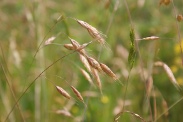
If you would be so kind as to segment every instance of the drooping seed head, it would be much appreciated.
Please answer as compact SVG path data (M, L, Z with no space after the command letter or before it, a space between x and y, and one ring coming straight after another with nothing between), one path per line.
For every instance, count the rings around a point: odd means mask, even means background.
M76 51L80 46L80 44L75 40L69 37L70 40L72 45L73 45L73 46Z
M51 44L55 39L57 37L52 36L54 37L50 37L50 38L46 40L44 44L47 45Z
M74 50L74 48L72 44L64 44L64 47L69 50Z
M100 63L100 66L105 73L109 76L111 77L115 80L117 80L117 77L110 68L106 65L102 63Z
M96 83L102 95L102 84L97 70L93 68L92 69L92 74L94 78L96 81Z
M90 65L87 60L85 56L84 58L84 56L80 54L79 57L80 55L80 59L82 63L83 63L85 67L88 71L89 72L91 73L91 69Z
M104 38L103 38L101 33L94 27L89 24L88 23L81 20L75 19L80 25L86 29L87 29L88 33L97 41L101 44L105 44L105 42Z
M179 90L181 89L177 81L174 76L173 72L171 70L168 66L168 65L160 61L158 61L154 63L154 66L159 66L163 67L163 68L167 75L170 80L175 87Z
M93 85L93 81L90 76L84 69L80 69L83 75L89 82L89 83Z
M71 89L72 89L74 93L80 101L84 102L83 98L79 91L75 88L72 86L71 85Z
M56 86L57 91L63 96L69 99L72 97L62 88L58 86Z
M87 60L91 67L92 67L98 70L99 72L102 71L101 67L98 61L91 57L87 57Z

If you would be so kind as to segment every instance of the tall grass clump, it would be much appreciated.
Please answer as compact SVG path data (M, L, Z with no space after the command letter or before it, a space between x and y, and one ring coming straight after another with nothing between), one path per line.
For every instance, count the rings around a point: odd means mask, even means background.
M45 122L53 121L78 122L111 122L135 121L150 122L183 121L182 116L183 99L182 92L183 79L182 75L183 71L182 34L182 19L183 21L182 10L183 1L166 0L152 1L139 0L135 1L131 0L82 1L57 1L40 0L34 1L12 1L8 0L1 3L0 48L0 63L1 67L0 74L0 103L2 106L0 110L0 121L5 122L26 121Z

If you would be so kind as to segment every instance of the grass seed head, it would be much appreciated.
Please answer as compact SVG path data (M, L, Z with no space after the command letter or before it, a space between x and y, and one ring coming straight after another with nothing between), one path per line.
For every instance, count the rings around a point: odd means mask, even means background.
M84 56L80 54L79 57L80 55L80 59L82 63L83 63L85 67L88 71L89 72L91 73L91 69L90 65L87 60L85 56L84 58Z
M91 67L93 67L93 68L98 70L99 72L102 71L101 67L98 61L91 57L87 57L87 60Z
M74 50L75 49L73 45L71 44L64 44L64 47L69 50Z
M97 41L101 44L105 44L105 41L103 37L102 36L101 32L100 32L94 27L89 24L88 23L81 20L75 19L80 25L86 29L87 29L88 33Z
M69 99L72 97L62 88L58 86L56 86L57 91L63 96Z
M92 69L92 74L94 78L96 81L96 83L101 93L102 94L103 94L102 91L102 84L97 70L93 68Z
M173 72L171 70L168 66L168 65L162 62L159 61L154 63L155 66L159 66L163 67L163 68L167 75L170 80L175 87L179 90L180 90L180 87L174 76Z
M102 69L107 75L111 77L115 80L117 79L117 77L110 68L106 65L102 63L100 63L100 65Z
M71 89L72 89L74 93L80 101L84 102L83 98L79 91L75 88L72 86L71 85Z
M80 69L83 75L89 82L89 83L93 85L93 81L90 76L84 69Z
M52 36L54 37L50 37L50 38L46 40L44 44L47 45L51 44L55 39L57 37Z
M75 40L69 37L70 40L72 45L73 45L73 46L76 51L80 46L80 44Z

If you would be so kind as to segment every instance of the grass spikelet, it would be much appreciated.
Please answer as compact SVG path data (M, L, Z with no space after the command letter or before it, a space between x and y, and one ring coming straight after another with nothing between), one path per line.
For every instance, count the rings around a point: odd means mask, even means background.
M85 56L84 58L84 56L80 54L79 57L80 55L80 59L82 63L83 63L85 67L88 71L89 72L91 73L91 69L90 65L87 60Z
M88 45L92 43L92 41L91 41L87 43L85 43L83 44L78 47L77 50L78 51L84 50L84 48L88 46Z
M93 68L92 67L92 72L93 76L96 81L96 83L101 93L102 94L103 94L102 91L102 86L100 78L98 72L98 70L97 70Z
M70 40L72 45L73 45L73 46L76 51L78 47L79 49L80 45L76 40L75 40L69 37Z
M74 50L75 49L72 44L64 44L64 47L69 50Z
M103 34L97 30L97 29L86 22L81 20L75 19L73 20L75 20L83 27L86 29L87 29L87 30L91 36L101 44L105 44L105 40L102 36Z
M91 57L87 57L87 60L91 67L93 67L93 68L98 70L99 72L103 70L102 69L98 61Z
M148 122L146 121L139 115L133 112L129 111L123 111L125 112L121 112L116 115L114 119L114 122L118 122L119 119L123 113L128 113L133 116L139 119L143 122Z
M178 14L176 18L177 20L179 22L183 21L183 17L180 13L179 16Z
M130 49L128 58L128 62L130 69L130 71L133 67L135 60L136 53L135 50L135 46L134 42L135 40L135 36L133 28L132 28L130 32L130 41L131 41L130 45Z
M72 97L62 88L58 86L55 86L58 92L63 96L69 99Z
M100 65L102 69L107 75L111 77L115 80L117 80L117 77L110 68L106 65L102 63L100 63Z
M56 37L54 37L54 36L49 38L45 41L44 45L48 45L52 43L55 39Z
M84 100L82 96L78 90L72 86L70 86L72 90L79 100L84 103Z
M95 85L93 83L93 81L90 76L84 69L80 69L82 74L83 74L84 77L88 80L91 85Z
M90 42L85 44L81 45L75 40L69 37L70 40L74 50L76 50L78 52L83 55L86 55L86 53L84 49L84 48L90 44Z
M172 83L177 89L178 90L180 90L181 89L174 76L171 70L168 66L168 65L162 62L158 61L159 62L155 62L154 65L155 66L159 66L163 67L163 68L165 71L168 77Z

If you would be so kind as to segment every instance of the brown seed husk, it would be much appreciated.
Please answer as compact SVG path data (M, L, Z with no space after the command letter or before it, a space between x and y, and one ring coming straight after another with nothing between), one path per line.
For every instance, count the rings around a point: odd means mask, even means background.
M111 77L115 80L117 80L117 77L108 66L102 63L100 63L100 65L102 69L107 75Z
M91 69L90 65L87 60L84 56L80 54L79 57L80 55L80 59L82 63L83 63L85 67L88 71L89 72L91 73Z
M62 88L58 86L56 86L57 91L63 96L69 99L72 97Z
M78 47L79 49L80 45L76 40L75 40L69 37L70 40L72 45L73 45L73 46L76 51Z
M99 72L102 71L101 67L98 61L91 57L87 57L87 60L91 67L93 67L93 68L98 70Z
M72 44L64 44L64 47L69 50L74 50L75 49Z
M84 45L81 45L75 40L69 37L70 40L73 47L73 50L75 50L81 54L84 55L86 55L86 53L84 49L84 47L87 45L82 46Z
M159 61L154 63L155 66L159 66L163 67L163 68L165 71L170 80L175 87L176 87L179 91L180 87L175 78L172 71L171 70L168 66L168 65L162 62Z
M105 44L105 42L104 38L103 38L101 33L95 28L86 22L85 22L81 20L75 19L80 25L86 29L87 29L87 30L91 36L101 44Z
M96 81L96 83L101 93L102 94L103 94L102 91L102 86L100 78L98 72L99 71L93 68L92 69L92 74L94 78Z
M72 89L74 93L80 101L84 102L83 98L78 90L72 86L71 85L71 89Z
M80 69L84 77L88 80L91 85L93 85L93 81L90 76L84 69Z

